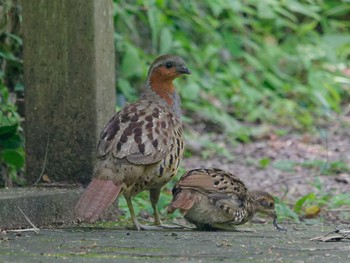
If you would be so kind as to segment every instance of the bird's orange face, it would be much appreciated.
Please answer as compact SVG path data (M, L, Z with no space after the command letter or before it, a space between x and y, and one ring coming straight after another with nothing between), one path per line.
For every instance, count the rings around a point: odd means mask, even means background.
M182 74L178 72L174 66L168 67L165 65L161 65L159 66L153 70L151 78L154 78L165 81L169 80L173 80Z
M167 55L161 57L154 62L151 68L149 75L149 82L152 89L163 98L170 104L173 104L172 99L170 95L174 92L174 86L172 81L179 76L183 74L190 74L190 72L183 61L179 57Z

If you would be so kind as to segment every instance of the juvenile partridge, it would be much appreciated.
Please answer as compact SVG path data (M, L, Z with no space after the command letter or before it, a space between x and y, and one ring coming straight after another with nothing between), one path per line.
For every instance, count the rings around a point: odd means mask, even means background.
M78 202L75 209L77 218L89 222L96 221L104 210L112 204L119 195L124 195L132 218L133 224L136 229L153 229L158 227L139 224L135 215L131 198L144 190L150 190L150 200L154 211L155 225L161 226L157 205L161 189L177 172L183 154L184 144L183 131L181 117L181 104L180 99L174 88L173 80L183 74L191 74L181 57L171 55L164 55L157 58L150 66L144 92L136 102L128 104L113 116L101 134L97 150L98 158L92 180Z
M173 199L168 208L168 213L172 213L179 208L187 221L195 225L199 230L214 230L219 229L228 230L232 229L236 225L244 224L253 217L256 212L260 212L268 215L272 217L274 226L280 230L284 229L277 224L277 216L275 211L274 198L268 193L264 191L249 191L243 182L236 176L228 172L218 169L196 169L188 172L182 176L173 189Z

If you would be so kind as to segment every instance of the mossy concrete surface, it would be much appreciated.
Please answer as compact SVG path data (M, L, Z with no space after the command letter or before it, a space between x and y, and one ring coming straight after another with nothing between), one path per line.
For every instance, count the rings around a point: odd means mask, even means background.
M138 262L142 260L142 262L319 262L350 262L350 241L324 243L310 240L310 238L328 233L335 228L331 226L301 225L288 225L288 232L281 232L274 229L269 225L250 225L254 232L200 232L191 230L171 231L134 231L122 229L82 228L76 227L61 229L42 230L38 233L7 233L0 237L0 262Z
M26 188L6 189L0 189L0 229L16 229L24 227L32 227L25 216L37 227L73 222L74 218L73 217L74 207L83 190L80 188L69 189L51 188L43 188L30 187Z

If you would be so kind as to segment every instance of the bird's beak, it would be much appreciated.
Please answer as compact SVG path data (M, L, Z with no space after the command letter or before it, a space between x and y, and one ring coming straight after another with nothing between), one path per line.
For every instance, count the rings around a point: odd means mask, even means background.
M275 211L269 211L268 214L269 215L273 218L273 224L276 229L282 231L286 231L286 229L285 228L280 226L279 224L278 226L277 219L277 215Z
M187 67L183 66L176 68L176 71L181 74L191 74L191 72Z
M277 215L275 211L268 211L267 214L273 218L275 220L277 220Z
M279 225L278 226L277 219L277 218L273 220L273 224L276 229L280 231L287 231L287 229Z

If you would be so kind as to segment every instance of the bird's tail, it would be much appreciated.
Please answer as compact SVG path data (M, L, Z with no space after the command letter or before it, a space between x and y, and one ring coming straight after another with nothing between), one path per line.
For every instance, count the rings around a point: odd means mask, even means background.
M197 200L195 195L190 191L192 190L181 190L175 195L172 201L169 205L167 211L169 213L173 213L176 209L180 209L181 212L185 214L194 204L196 201Z
M75 212L76 218L80 219L87 222L93 222L97 220L104 210L108 208L115 200L120 192L121 188L121 185L116 184L111 180L106 180L95 178L93 178L91 182L79 200L75 208Z

